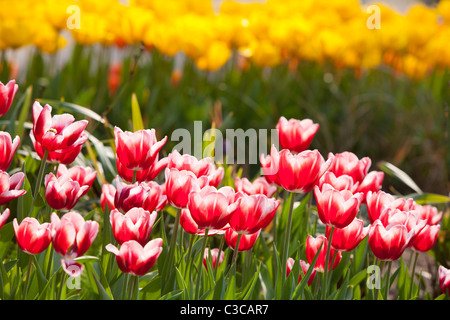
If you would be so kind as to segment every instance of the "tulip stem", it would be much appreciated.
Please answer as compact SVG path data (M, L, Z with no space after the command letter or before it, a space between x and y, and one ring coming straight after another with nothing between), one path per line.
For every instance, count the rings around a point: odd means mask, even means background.
M30 254L29 256L29 260L27 272L26 276L27 278L26 282L25 291L24 300L28 299L27 298L28 293L29 289L31 273L33 259L33 255Z
M196 295L197 299L199 299L201 282L202 277L201 276L203 270L202 267L203 260L204 254L206 247L209 229L210 228L206 228L205 231L202 247L202 250L200 251L199 258L197 280Z
M323 295L322 294L323 299L326 299L327 298L328 280L328 274L330 253L331 249L332 239L335 227L333 226L331 226L331 230L329 235L327 248L325 262L324 274L323 281L323 287L322 291Z
M176 242L178 234L178 230L179 222L181 214L181 209L178 209L177 212L174 224L174 228L171 241L169 252L169 269L170 267L171 269L175 259L175 250Z
M389 291L390 287L390 277L391 271L392 261L389 261L388 264L388 269L386 273L386 281L385 296L385 300L388 300Z
M31 204L30 211L28 216L32 216L33 206L34 208L35 201L39 192L40 187L42 184L43 179L45 171L46 163L48 157L49 151L45 149L44 153L40 166L36 182L34 193Z
M295 197L295 193L291 191L289 198L290 204L288 218L287 225L287 229L285 235L283 250L282 261L282 269L283 275L282 279L283 288L285 282L287 270L287 260L289 253L289 246L291 229L292 221L292 216Z
M415 252L415 256L412 270L411 275L411 279L410 296L410 300L412 297L414 285L415 270L417 261L418 259L419 252Z
M215 269L215 275L217 275L217 271L220 265L220 258L223 247L225 240L225 236L223 235L222 234L221 239L219 246L217 261L217 265Z
M195 234L191 234L190 236L189 249L188 249L186 265L185 272L184 276L186 277L187 270L190 268L191 254L192 248L195 238Z
M231 264L227 273L227 276L233 267L235 270L237 258L239 250L240 242L242 234L240 233L238 233L238 235L236 243L234 250L234 251Z

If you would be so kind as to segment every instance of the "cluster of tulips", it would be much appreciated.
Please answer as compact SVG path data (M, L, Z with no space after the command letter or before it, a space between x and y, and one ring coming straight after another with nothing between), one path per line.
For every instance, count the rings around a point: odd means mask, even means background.
M201 159L174 150L166 158L158 159L168 137L158 140L154 129L145 129L132 132L114 128L117 173L114 183L103 183L100 201L103 210L110 210L109 221L116 243L107 244L105 249L116 256L117 265L123 273L138 277L147 274L158 260L163 248L163 238L151 239L152 230L158 217L167 205L176 208L177 212L166 263L171 267L175 262L179 225L188 233L202 237L203 264L208 269L209 258L214 269L224 262L224 251L222 247L211 249L207 246L208 237L221 234L234 253L229 267L236 267L238 252L250 250L260 235L274 220L281 202L276 196L281 192L289 193L289 215L284 237L282 266L285 277L289 275L295 262L289 252L295 195L313 193L316 202L318 218L326 227L325 235L307 235L305 246L307 261L299 261L302 270L299 280L312 268L308 281L310 285L317 273L323 273L324 287L329 279L326 274L339 265L343 252L354 250L366 236L374 258L390 263L400 258L407 247L419 252L429 251L436 243L443 213L434 206L417 204L413 199L397 198L381 190L384 174L379 171L369 171L372 161L367 157L360 159L352 152L330 153L327 160L316 150L308 149L320 125L309 119L299 120L281 117L277 125L281 150L272 145L270 154L260 156L262 175L253 181L237 177L233 186L221 186L225 167L215 165L209 157ZM99 222L87 220L74 209L79 199L87 194L96 177L96 172L88 167L70 166L86 141L86 120L75 121L73 116L65 113L52 116L52 108L48 105L42 106L36 101L33 105L33 127L29 135L41 162L32 203L44 183L46 204L53 209L49 222L40 221L45 217L24 217L21 222L14 218L13 224L18 247L31 256L43 252L51 245L61 257L61 267L72 277L80 276L84 266L77 260L89 250L99 231ZM18 137L12 141L8 132L1 132L0 146L2 150L0 204L4 205L25 193L21 188L24 178L24 173L16 173L10 177L6 171L19 144ZM12 80L6 85L0 84L0 113L5 114L10 107L18 85ZM446 292L450 287L450 272L441 265L439 271L442 291ZM361 205L366 205L370 223L366 226L360 215ZM45 174L46 162L57 164L57 172ZM11 212L7 208L0 217L0 228L7 220ZM159 184L154 180L164 169L165 183Z
M228 1L222 3L218 12L214 10L212 0L188 1L184 0L156 1L142 1L138 0L123 2L115 0L101 1L85 0L75 1L48 0L44 1L23 1L5 4L10 9L0 12L0 49L16 48L32 44L44 52L55 52L67 43L60 30L69 30L76 42L82 45L126 46L142 43L148 48L154 48L170 56L182 51L202 70L217 70L229 60L233 52L237 52L242 66L248 65L249 60L259 66L272 67L288 61L293 67L300 61L331 62L340 67L371 68L384 64L413 77L423 77L430 69L447 68L450 64L447 42L450 32L450 1L443 0L435 7L429 7L421 4L412 6L406 14L402 14L382 4L378 4L380 27L375 29L368 28L367 23L373 11L368 12L357 0L321 1L270 0L263 3L243 3ZM40 27L38 32L34 27L37 23Z

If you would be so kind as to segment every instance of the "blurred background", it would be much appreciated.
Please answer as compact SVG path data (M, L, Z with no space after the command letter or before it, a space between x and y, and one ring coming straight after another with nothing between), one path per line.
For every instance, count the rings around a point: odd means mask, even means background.
M103 119L90 121L89 131L106 146L113 144L110 124L131 131L131 98L134 93L141 109L145 127L156 129L159 137L168 136L177 128L193 129L194 121L202 120L204 130L213 126L217 128L268 129L274 128L280 116L299 119L310 118L321 126L311 146L324 154L351 151L359 157L369 156L373 162L371 170L378 170L377 162L387 161L402 169L425 191L449 195L449 148L448 129L450 46L450 1L394 1L374 2L351 0L326 1L322 0L213 1L207 0L139 0L117 1L71 0L11 1L0 0L2 9L0 13L0 80L4 83L15 78L19 85L18 100L23 101L27 89L32 91L32 98L67 103L59 105L61 111L70 104L88 108ZM414 191L404 184L386 177L386 185L394 192L405 194ZM244 173L251 178L260 172L257 164L244 166ZM16 121L19 112L12 109L2 120ZM169 142L164 151L169 153L174 143ZM375 5L375 11L367 11L368 5Z

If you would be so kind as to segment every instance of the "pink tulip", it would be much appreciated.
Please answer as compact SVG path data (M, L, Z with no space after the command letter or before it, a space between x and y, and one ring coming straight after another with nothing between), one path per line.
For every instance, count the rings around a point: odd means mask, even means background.
M47 249L52 240L52 233L51 224L47 223L40 224L38 220L30 217L25 217L22 221L19 226L17 219L14 217L13 224L14 230L17 243L20 249L25 252L29 254L37 254L42 252Z
M272 145L270 153L270 155L264 156L262 153L260 156L260 162L263 176L268 182L269 183L273 183L279 186L281 186L281 185L278 178L279 164L279 160L280 156L274 145Z
M116 127L114 129L115 136L116 154L119 162L128 170L145 170L152 166L156 159L159 152L167 141L167 136L158 142L156 136L154 129L139 130L133 133L128 131L123 132L120 128Z
M234 189L228 186L217 189L211 186L206 186L198 191L192 191L189 195L188 209L189 209L191 216L198 226L198 228L205 229L203 228L221 229L227 224L237 208Z
M306 241L306 256L309 263L312 263L316 255L320 250L318 257L314 266L314 270L318 272L324 272L325 268L328 243L328 239L324 236L320 235L315 238L309 234ZM334 249L332 246L329 253L328 267L328 271L337 267L341 260L342 256L342 252ZM334 258L334 263L332 262Z
M438 212L438 208L430 205L420 205L416 203L414 203L414 209L418 214L420 218L427 221L427 224L432 225L437 225L442 219L443 215L443 211Z
M348 190L352 192L352 193L356 193L359 185L359 181L355 183L352 177L348 175L342 175L338 177L336 177L334 173L330 171L326 171L321 177L318 182L318 185L321 190L324 184L328 184L330 185L335 189L339 191Z
M318 186L315 186L314 193L317 203L317 209L320 220L325 224L339 228L344 228L350 224L355 218L359 210L362 201L363 195L362 193L353 194L347 190L340 191L333 189L333 187L325 183L321 191Z
M248 234L241 234L241 237L239 243L239 251L247 251L251 249L255 244L261 232L261 229L260 229L254 233ZM233 250L235 250L237 242L237 239L239 234L234 230L230 227L228 227L227 229L226 227L225 237L225 241L228 246L229 247Z
M143 248L137 241L131 240L122 244L120 250L112 244L107 244L106 249L110 252L115 254L117 263L121 272L128 273L140 276L144 275L152 268L162 251L162 246L163 240L160 238L149 241Z
M441 265L438 270L439 274L439 283L441 290L441 292L445 294L450 295L450 269L448 269Z
M9 208L6 208L4 212L0 215L0 231L8 219L10 215L10 211Z
M14 199L21 196L27 192L24 190L20 190L23 184L25 178L25 174L21 172L16 173L11 176L6 172L0 170L0 205L5 204Z
M152 212L156 210L164 199L162 196L162 189L160 185L154 181L137 183L130 185L121 182L117 176L115 180L116 182L116 190L114 204L117 209L125 213L136 207L142 208L147 211Z
M273 219L280 204L280 201L273 198L269 198L266 196L261 194L255 195L238 194L237 207L235 212L232 216L229 222L231 227L237 232L243 234L251 234L257 232L258 230L266 228Z
M279 140L281 148L291 150L289 151L299 153L307 149L310 145L313 139L319 128L319 124L315 124L311 119L305 119L301 120L293 119L288 120L284 117L280 117L280 118L276 126L279 136Z
M111 210L115 209L114 201L116 190L116 188L111 184L103 184L102 187L101 197L100 200L103 211L107 210L106 209L106 205Z
M165 172L166 182L166 193L167 199L169 204L177 208L187 208L189 200L189 194L194 191L198 191L205 186L209 184L209 180L207 176L202 176L198 179L193 172L185 170L180 171L175 168L170 169L166 168Z
M72 146L66 149L59 150L53 151L48 151L47 162L54 163L58 163L66 165L71 164L77 157L82 150L83 144L81 143ZM43 159L45 152L44 148L37 142L33 135L32 130L30 133L30 138L33 144L35 150L39 157Z
M88 138L84 131L88 123L86 120L76 121L72 115L66 114L51 116L52 107L47 104L43 108L37 101L33 105L33 129L31 133L35 140L44 150L50 151L58 151L62 152L66 149L73 150L71 149L83 144Z
M437 241L440 229L440 225L427 225L422 229L421 229L412 242L413 249L419 252L425 252L430 250L433 248Z
M168 163L167 168L171 169L174 168L178 169L180 171L184 170L192 172L198 178L202 176L206 176L209 174L211 167L211 158L208 157L203 159L198 160L197 158L191 155L187 154L181 155L176 149L169 154L168 159Z
M212 163L211 162L208 175L209 183L210 186L213 186L217 188L223 179L224 175L224 168L220 166L221 167L217 167Z
M97 175L96 171L89 167L74 166L68 169L64 164L59 164L57 172L57 176L58 178L64 175L68 175L73 181L77 181L79 183L80 187L85 186L89 186L82 195L83 197L88 192L92 185Z
M60 209L70 210L76 205L79 200L86 192L90 187L87 185L82 186L76 181L72 180L69 174L64 174L57 178L53 173L50 173L45 176L45 197L47 202L49 206L56 210L62 210Z
M362 192L364 195L364 200L369 191L372 192L377 192L381 189L384 178L384 173L380 171L371 171L365 176L363 180L359 185L357 189L357 192Z
M289 150L285 149L279 153L280 158L279 162L278 179L279 182L282 187L291 192L306 193L310 191L320 177L323 167L322 167L325 163L323 158L317 150L307 150L294 155Z
M9 110L12 104L15 95L18 89L18 85L15 82L15 80L10 80L5 86L1 81L0 84L0 117L6 114Z
M293 267L294 267L295 261L293 258L288 258L287 263L286 277L288 277ZM300 266L302 269L304 276L307 273L310 266L311 265L303 260L300 260ZM314 280L315 274L316 276L316 270L313 270L307 282L308 286L310 286ZM301 281L302 277L302 273L300 271L299 273L299 277L297 283L297 284Z
M203 263L203 264L207 270L208 269L207 264L208 258L209 260L209 256L211 253L211 264L213 269L215 269L222 264L223 261L225 257L225 255L223 251L221 251L220 258L218 257L219 253L219 249L217 248L211 249L210 251L207 247L204 252Z
M352 177L355 182L363 183L362 182L367 174L369 169L371 165L371 159L367 157L360 159L354 154L350 152L346 151L344 152L335 154L329 153L328 158L332 160L328 170L334 173L338 177L342 175L348 175Z
M138 242L143 246L149 241L151 231L157 216L156 210L151 213L141 208L132 208L124 215L116 209L111 211L110 216L110 221L112 228L113 235L118 243L121 244L130 240L134 240Z
M333 233L332 242L332 247L337 250L344 251L350 251L356 248L358 245L368 234L370 226L364 227L362 220L358 219L354 219L349 225L343 228L336 228ZM331 227L326 225L326 235L328 239L331 232Z
M0 132L0 170L5 171L8 169L13 159L15 153L19 145L20 141L20 136L16 136L12 141L10 134L7 132Z
M260 177L256 178L252 183L246 178L238 178L238 177L234 179L235 184L235 188L237 192L241 192L245 193L249 195L259 194L263 194L270 198L272 197L277 190L276 186L268 183L264 177Z
M198 224L196 222L192 217L190 212L187 208L181 210L180 219L180 224L187 233L191 234L195 234L200 236L204 236L205 234L206 229L204 228L199 228ZM226 229L227 229L227 226L223 227L225 228L219 229L209 229L208 232L208 236L211 236L219 234L224 234Z
M168 163L168 157L159 160L158 154L154 161L149 168L144 170L136 171L136 182L146 182L154 180L162 170L166 167ZM119 176L124 180L131 183L133 179L134 170L130 170L125 167L117 158L116 160L116 164Z
M408 231L406 227L402 224L389 225L385 228L380 220L377 220L370 226L368 242L371 249L374 254L378 259L392 261L399 259L409 244L410 240L414 234L414 230Z

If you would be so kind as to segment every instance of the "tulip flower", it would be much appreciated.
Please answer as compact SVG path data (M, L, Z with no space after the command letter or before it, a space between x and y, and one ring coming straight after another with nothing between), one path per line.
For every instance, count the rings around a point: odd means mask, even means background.
M235 188L237 192L241 192L245 193L249 195L259 194L263 194L270 198L273 196L277 189L276 185L269 184L264 177L259 177L252 182L251 182L246 178L238 178L238 177L234 179L235 184Z
M237 208L234 189L228 186L217 189L211 186L206 186L198 191L192 191L189 195L188 208L193 219L200 229L210 228L213 229L221 229L227 224Z
M370 227L368 239L369 246L376 257L381 260L394 261L400 258L404 251L408 246L410 240L414 234L414 230L408 231L405 225L399 224L384 226L380 220L376 220Z
M258 230L266 228L273 219L280 204L280 200L276 200L261 194L255 195L238 194L237 207L229 222L230 226L237 232L243 234L252 234L258 231Z
M217 248L211 249L210 251L207 247L204 252L203 263L206 269L208 269L207 265L207 261L209 258L210 253L211 255L211 263L213 270L217 268L217 267L221 265L225 257L225 255L223 251L220 252L220 258L218 257L219 253L219 249Z
M0 215L0 231L8 219L10 215L10 211L9 208L6 208L4 212Z
M121 245L120 250L112 244L107 244L106 249L111 253L115 254L117 263L122 272L140 276L144 275L152 268L162 251L162 245L163 241L161 238L157 238L148 242L144 247L135 240L131 240L126 242Z
M337 177L343 175L348 175L352 177L355 182L363 183L362 182L367 174L369 169L371 165L371 159L367 157L360 159L354 154L350 152L346 151L334 155L331 153L329 153L328 157L331 161L330 166L327 170L334 173Z
M286 277L288 277L293 267L294 267L295 261L293 258L288 258L286 266L287 266L286 275ZM311 265L303 260L300 260L300 266L302 269L304 276L307 273L310 266ZM316 274L316 270L313 270L308 280L307 285L310 286L314 280ZM297 283L297 284L301 281L302 277L302 272L299 272L299 277Z
M190 211L186 208L181 210L180 219L180 224L187 233L191 234L195 234L200 236L204 236L205 234L205 228L199 228L198 224L196 222L192 217ZM208 232L208 236L212 236L218 234L224 234L226 229L229 227L225 226L224 228L218 229L209 229Z
M261 229L254 233L248 234L242 234L239 242L239 246L238 251L247 251L251 249L255 244L261 232ZM239 234L233 229L231 227L227 227L229 228L226 228L225 237L225 241L228 246L229 247L234 250L237 244L237 239Z
M325 272L326 257L328 245L328 239L324 236L320 235L315 238L309 234L306 241L306 256L309 263L313 261L320 248L320 252L318 257L314 266L314 270L318 272ZM334 249L331 245L329 253L328 270L336 268L340 261L342 257L342 252Z
M15 95L18 89L18 85L15 82L15 80L10 80L5 86L1 81L0 84L0 117L6 114L9 110L12 104Z
M197 158L191 155L187 154L181 155L176 149L169 154L168 159L168 163L167 168L171 169L174 168L178 169L180 171L184 170L192 172L197 177L205 176L209 174L211 167L211 158L208 157L203 159L198 160Z
M62 175L58 178L52 173L50 173L45 176L45 197L47 202L49 206L56 210L62 210L60 209L70 210L76 205L78 201L89 188L88 185L81 186L77 181L72 180L68 174Z
M166 167L168 163L168 159L167 157L160 160L158 154L154 161L148 169L137 171L136 172L135 178L137 182L146 182L151 181L156 178L161 171ZM116 164L119 176L124 180L132 184L133 180L134 170L130 170L123 166L118 157L116 160Z
M88 192L92 185L97 175L96 171L89 167L74 166L69 169L63 164L59 164L57 172L57 176L58 178L64 175L68 175L73 181L77 181L79 183L80 187L85 186L89 186L82 195L83 197Z
M380 217L382 210L396 199L393 196L383 191L373 192L369 191L366 196L366 201L368 216L370 223L372 223Z
M84 255L94 241L98 233L99 225L96 221L87 221L77 212L72 211L63 215L61 220L55 212L51 214L52 231L53 235L52 243L55 251L64 258L61 260L63 269L71 276L79 276L82 270L82 266L73 259Z
M213 186L217 188L223 179L224 175L224 168L220 166L221 167L217 167L212 163L211 162L208 175L209 183L210 186Z
M20 141L20 136L16 136L12 141L10 134L7 132L0 132L0 170L5 171L8 169L13 159L15 153L19 145Z
M440 225L427 225L423 228L422 228L412 241L412 246L416 251L421 252L425 252L431 250L434 246L438 238L440 227Z
M137 170L135 171L145 170L152 166L156 159L159 152L167 141L167 137L164 137L161 141L157 141L156 135L154 129L139 130L133 133L127 131L123 132L120 128L116 127L114 129L115 137L116 153L118 161L128 170Z
M52 240L52 231L50 223L46 223L40 224L38 220L30 217L25 217L22 221L19 226L17 219L15 217L13 221L13 226L17 243L20 249L25 252L29 254L37 254L42 252L47 249L50 244Z
M427 224L432 225L437 225L442 219L443 215L443 211L438 212L438 208L430 205L420 205L416 203L414 203L414 209L418 214L420 218L421 219L426 220Z
M20 190L23 184L25 178L25 174L21 172L16 173L11 176L6 172L0 170L0 205L5 204L14 199L21 196L27 192L24 190Z
M354 219L349 225L343 228L335 228L331 242L332 247L337 250L344 251L350 251L356 248L357 246L368 234L370 226L364 227L362 220L358 219ZM327 225L326 228L326 235L328 239L331 231L331 227Z
M316 182L320 177L325 163L323 158L317 150L307 150L294 155L289 150L285 149L279 153L279 167L277 175L280 185L287 190L291 192L302 193L306 193L310 191L316 183Z
M301 120L293 119L288 120L282 116L279 120L276 126L279 136L279 140L281 148L291 150L289 151L299 153L307 149L310 145L315 135L319 129L319 124L313 123L312 119L305 119Z
M325 224L339 228L344 228L350 224L355 218L359 210L363 197L362 193L353 194L347 190L340 191L333 189L333 187L325 183L321 191L318 186L315 186L314 193L317 203L317 209L320 220Z
M103 211L107 210L106 209L106 204L110 210L116 209L115 208L114 201L115 197L116 189L113 184L106 184L102 185L102 190L100 200Z
M45 150L50 152L55 151L63 152L67 149L70 150L83 144L88 138L84 131L88 123L86 120L75 121L75 118L69 114L56 115L52 117L51 116L52 107L47 104L43 108L37 101L33 105L33 129L31 133L36 142Z
M362 192L364 195L364 200L369 191L372 192L377 192L381 189L383 180L384 178L384 172L378 171L371 171L365 176L363 180L359 185L357 189L357 192Z
M156 210L164 199L161 197L162 189L160 185L154 181L137 183L130 185L120 182L118 175L116 178L116 188L114 204L117 209L125 213L133 208L138 207L142 208L147 211L152 212Z
M342 175L338 177L336 177L334 173L330 171L326 171L321 177L318 182L318 185L321 190L324 184L328 184L338 191L347 190L351 191L352 193L356 193L359 185L359 181L355 183L352 177L348 175Z
M83 144L82 143L75 145L66 149L53 151L47 151L47 157L46 161L52 163L58 163L66 165L71 164L77 157L82 150ZM30 138L33 144L35 150L39 157L43 159L45 155L45 151L43 147L38 143L30 131Z
M198 179L193 172L185 170L180 171L175 168L166 168L165 172L166 182L166 194L169 204L177 208L187 208L189 199L189 194L193 191L199 191L203 187L207 185L209 181L207 176L202 176Z
M110 214L110 222L112 227L112 231L116 241L120 244L131 240L135 240L143 246L149 241L151 231L157 216L156 210L151 213L141 208L131 208L125 215L116 209L112 210Z
M449 295L450 295L450 269L448 269L441 265L438 270L439 274L439 282L440 288L442 293Z
M273 183L279 186L281 186L279 180L278 181L279 161L279 154L274 145L272 145L270 153L270 155L264 156L262 153L260 156L260 161L262 173L264 177L269 183Z

